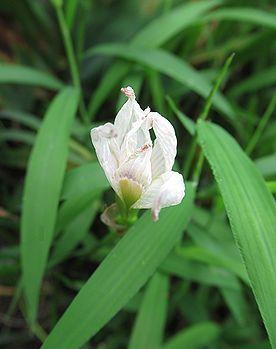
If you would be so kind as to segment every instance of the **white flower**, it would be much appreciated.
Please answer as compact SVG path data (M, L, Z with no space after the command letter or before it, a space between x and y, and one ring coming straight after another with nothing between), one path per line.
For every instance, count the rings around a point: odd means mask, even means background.
M118 113L113 124L107 123L91 130L91 138L99 161L109 182L116 193L124 203L127 208L133 208L138 209L147 208L151 208L152 212L152 218L157 221L161 208L179 204L182 200L185 194L185 188L182 175L172 170L176 154L177 141L174 129L169 121L156 112L150 112L149 108L143 111L135 99L135 94L131 87L121 88L121 92L127 96L128 100ZM152 128L156 138L152 142L150 131Z

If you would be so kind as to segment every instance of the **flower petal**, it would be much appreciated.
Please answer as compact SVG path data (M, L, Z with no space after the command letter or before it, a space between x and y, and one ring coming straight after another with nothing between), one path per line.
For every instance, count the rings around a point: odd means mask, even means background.
M152 208L152 216L153 220L157 220L160 212L161 208L179 204L182 200L185 194L185 187L182 175L174 171L170 171L163 174L153 181L149 187L144 193L141 197L131 208Z
M171 170L175 159L176 153L177 141L174 129L170 122L166 118L162 117L159 113L155 112L150 112L147 119L150 119L156 137L153 148L151 161L152 165L152 174L153 178L156 178L161 175L161 174Z
M120 149L127 134L132 128L134 123L141 120L145 117L145 113L147 113L150 111L143 111L140 106L135 99L135 95L133 90L131 87L121 88L121 92L125 94L128 98L127 102L122 106L115 119L114 124L115 127L118 131L118 137L117 142Z
M113 124L107 123L102 126L96 127L91 130L91 139L95 149L99 162L102 167L109 182L115 191L118 192L118 186L114 178L114 174L117 169L119 165L120 154L116 138L118 137L117 132Z
M152 178L151 173L151 165L150 158L151 160L152 149L151 144L145 144L139 148L120 166L116 172L115 176L118 183L122 179L128 179L134 181L138 183L144 187L148 187L151 182Z

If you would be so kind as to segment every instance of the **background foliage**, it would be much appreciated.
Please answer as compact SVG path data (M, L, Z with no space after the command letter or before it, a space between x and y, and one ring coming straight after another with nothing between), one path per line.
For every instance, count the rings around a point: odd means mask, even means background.
M212 0L191 1L169 0L116 1L110 0L20 0L2 0L0 4L0 162L1 166L0 203L0 347L17 348L178 349L184 348L253 349L276 348L276 237L275 233L276 153L275 85L276 81L276 7L271 0ZM151 221L149 212L144 213L123 237L117 235L101 223L100 214L106 205L112 203L114 196L97 162L89 137L91 127L113 120L124 99L119 93L120 86L133 86L141 106L158 111L173 123L178 137L178 154L174 169L185 174L187 194L181 205L163 210L157 223Z

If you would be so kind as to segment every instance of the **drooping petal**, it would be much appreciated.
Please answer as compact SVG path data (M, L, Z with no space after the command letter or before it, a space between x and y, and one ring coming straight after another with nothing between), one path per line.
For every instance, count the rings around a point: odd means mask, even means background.
M182 175L174 171L170 171L163 174L153 181L147 190L143 193L141 197L132 207L135 208L152 208L152 216L153 220L157 220L160 212L161 208L167 207L179 204L182 200L185 194L185 187Z
M151 120L151 124L154 131L156 137L153 148L151 161L152 165L152 174L153 178L156 178L161 175L161 174L171 170L175 159L176 153L177 141L174 129L170 122L166 118L162 117L159 113L155 112L150 112L147 118Z
M91 130L91 139L95 149L99 162L102 167L109 182L115 191L118 192L118 186L115 180L114 175L119 165L120 154L117 142L118 135L114 125L110 123L107 123L102 126L96 127Z
M127 133L131 130L134 123L141 120L145 117L145 111L142 110L139 105L135 99L135 95L133 90L131 87L121 88L121 92L125 94L128 98L127 102L122 106L115 119L114 124L115 127L118 131L118 137L117 142L120 149Z

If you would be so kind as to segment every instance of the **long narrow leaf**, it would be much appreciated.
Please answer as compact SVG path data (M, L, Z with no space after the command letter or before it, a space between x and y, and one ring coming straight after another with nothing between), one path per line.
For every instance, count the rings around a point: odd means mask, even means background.
M30 67L11 64L6 64L0 63L0 83L5 84L9 83L39 86L44 87L55 90L58 90L64 86L59 80L52 76L48 73L41 71L35 69Z
M211 89L211 84L197 71L185 61L170 53L159 49L149 49L145 50L142 48L137 48L133 46L114 43L116 44L106 44L100 45L94 48L87 53L88 55L101 54L115 56L131 60L150 67L161 73L162 73L183 84L203 97L207 97ZM235 113L229 103L221 94L217 93L214 97L214 106L221 111L232 120L235 118Z
M138 314L135 323L129 344L128 349L143 349L148 348L155 349L159 349L162 341L164 327L166 319L166 313L168 294L168 277L161 273L157 272L151 279L147 288Z
M276 215L275 204L271 195L268 191L264 181L252 162L241 149L234 139L225 131L221 128L210 123L200 122L198 126L199 141L207 158L210 163L222 194L234 235L241 252L251 283L254 294L259 307L273 347L276 348L276 300L275 296L276 284L276 256L275 252L276 240L275 228L276 224Z
M188 183L187 188L187 195L180 205L163 210L159 222L152 222L149 211L142 216L120 241L106 258L80 291L56 326L45 341L41 348L46 349L58 348L63 349L77 349L96 333L118 312L149 278L160 264L180 237L192 214L194 191L193 187Z
M30 322L34 322L36 317L39 298L39 290L55 225L56 216L68 152L70 131L77 106L78 98L78 94L74 88L66 88L54 99L47 112L38 134L36 140L28 165L24 191L22 220L21 225L21 248L23 272L23 283L27 304Z

